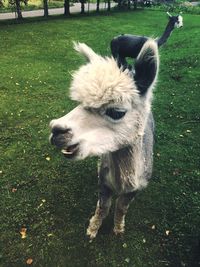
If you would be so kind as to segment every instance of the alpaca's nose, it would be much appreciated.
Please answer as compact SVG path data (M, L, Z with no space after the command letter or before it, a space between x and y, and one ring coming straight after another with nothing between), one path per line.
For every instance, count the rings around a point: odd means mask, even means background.
M52 145L56 145L58 147L62 147L66 146L69 141L71 141L72 137L72 132L70 128L64 127L58 124L56 120L54 120L50 122L51 133L50 138L50 142Z
M49 126L51 129L52 134L55 135L64 134L72 131L71 130L71 129L65 125L64 124L60 125L62 124L58 122L60 121L55 119L50 122Z
M64 148L64 147L68 146L69 142L71 142L72 138L72 134L70 130L66 129L68 130L63 131L63 129L54 128L52 131L52 133L50 137L50 142L51 144L56 146L60 148Z
M70 128L66 128L66 129L59 126L54 126L51 131L52 131L53 136L54 135L66 134L72 131L71 130Z

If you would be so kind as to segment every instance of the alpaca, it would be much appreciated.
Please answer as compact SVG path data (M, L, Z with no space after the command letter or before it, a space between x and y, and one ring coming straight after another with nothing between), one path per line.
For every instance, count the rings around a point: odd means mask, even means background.
M138 55L141 49L144 44L149 38L145 36L138 36L127 34L123 34L119 36L118 36L113 39L112 40L110 44L111 50L113 56L118 62L119 66L123 66L125 68L129 67L127 61L126 62L126 57L133 58L135 59ZM168 11L167 13L169 20L164 32L160 38L156 39L158 46L159 47L165 43L175 28L179 28L183 26L183 19L181 15L176 16L172 16Z
M152 169L154 120L151 111L152 91L156 83L159 65L159 60L157 43L153 40L149 39L143 46L136 60L134 72L120 68L114 58L100 56L85 44L79 43L75 45L75 50L86 57L87 63L74 72L70 90L71 99L81 103L66 115L60 118L52 120L50 124L51 131L50 142L61 150L62 154L68 159L82 160L90 156L100 156L100 161L98 167L99 189L99 198L97 204L95 213L90 220L87 232L88 237L91 239L95 238L104 218L108 215L111 204L113 192L118 195L116 202L114 220L114 233L119 234L123 233L125 228L125 215L131 202L135 198L136 192L146 186L151 175Z

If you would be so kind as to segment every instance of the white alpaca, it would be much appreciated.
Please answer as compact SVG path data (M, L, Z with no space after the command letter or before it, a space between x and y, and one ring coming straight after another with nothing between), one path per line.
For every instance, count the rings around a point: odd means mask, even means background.
M87 230L87 234L91 239L95 237L104 219L108 213L111 203L112 193L115 192L118 196L116 203L114 222L114 231L116 234L124 232L125 222L125 217L129 204L133 199L137 191L145 187L151 175L152 169L153 137L154 126L153 117L151 112L152 90L155 84L157 76L159 64L159 60L157 43L153 40L149 39L144 45L136 60L133 72L119 68L114 58L104 57L99 56L90 48L86 45L81 43L75 44L75 49L87 58L88 63L82 66L73 74L73 78L70 89L70 94L72 99L80 103L76 108L66 115L58 119L52 120L50 124L52 133L50 137L51 143L59 147L66 158L75 159L83 159L89 156L96 155L100 157L100 163L98 168L100 192L95 213L91 220Z

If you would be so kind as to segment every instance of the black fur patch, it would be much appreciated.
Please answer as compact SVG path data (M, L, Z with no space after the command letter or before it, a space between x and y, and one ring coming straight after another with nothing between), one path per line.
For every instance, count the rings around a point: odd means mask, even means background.
M144 95L153 82L155 78L157 70L157 61L155 57L154 51L152 49L148 48L144 53L137 61L136 59L135 68L135 72L134 79L138 89L141 95Z

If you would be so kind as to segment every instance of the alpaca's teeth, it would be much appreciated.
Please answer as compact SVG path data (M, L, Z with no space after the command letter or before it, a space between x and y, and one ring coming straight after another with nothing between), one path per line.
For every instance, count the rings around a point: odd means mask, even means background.
M72 151L68 151L63 149L61 151L62 153L67 155L72 154L74 153Z

